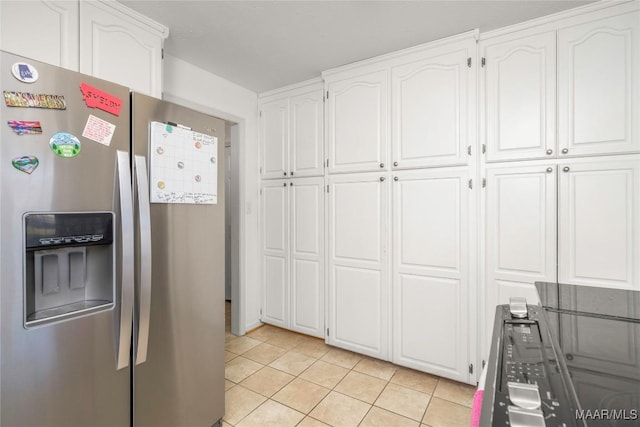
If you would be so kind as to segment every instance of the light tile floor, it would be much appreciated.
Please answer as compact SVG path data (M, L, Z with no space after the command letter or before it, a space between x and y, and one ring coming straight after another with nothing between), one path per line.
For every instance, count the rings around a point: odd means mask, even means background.
M230 304L226 303L226 320L225 382L226 398L223 426L254 427L273 426L279 427L296 426L304 427L325 426L346 427L350 426L419 427L464 427L469 425L472 400L475 389L471 386L402 367L386 362L326 345L324 341L268 325L263 326L242 337L230 334Z

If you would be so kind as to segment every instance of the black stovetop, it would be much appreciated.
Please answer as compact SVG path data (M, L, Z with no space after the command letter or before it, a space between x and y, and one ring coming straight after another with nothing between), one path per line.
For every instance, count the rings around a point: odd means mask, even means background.
M536 286L552 335L562 354L581 407L595 417L587 421L588 426L640 426L640 292L615 289L536 282ZM618 413L619 420L612 420L611 414L603 414L603 410L610 411L623 411Z

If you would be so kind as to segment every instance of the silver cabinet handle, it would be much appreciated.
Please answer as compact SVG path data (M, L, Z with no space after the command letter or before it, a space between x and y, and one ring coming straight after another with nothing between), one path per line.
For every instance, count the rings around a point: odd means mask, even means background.
M552 167L548 167L546 170L547 173L549 173L553 172L553 168Z
M116 161L117 178L116 187L119 197L116 202L119 206L121 257L119 261L121 265L120 290L120 317L117 340L118 344L116 366L117 370L128 367L130 355L134 296L134 232L130 166L128 152L118 151Z
M385 177L380 177L380 181L383 182L385 181Z
M546 149L546 153L547 155L551 155L553 154L553 150L552 149L548 149L547 151Z
M399 179L398 175L397 177L396 175L394 178L394 181L398 181Z
M151 230L150 207L149 188L146 161L145 157L136 155L135 158L135 168L138 214L139 248L139 273L140 275L138 328L137 335L136 357L135 364L138 365L146 361L149 340L150 318L151 289L152 283L151 279L152 267L152 247Z
M380 168L384 168L384 163L380 163L379 167L380 165Z
M568 153L568 149L566 148L565 148L561 150L562 154L566 154Z
M396 160L393 164L393 166L397 166L396 167L398 166L398 162Z
M570 170L571 169L567 166L566 165L563 169L564 172L569 172Z

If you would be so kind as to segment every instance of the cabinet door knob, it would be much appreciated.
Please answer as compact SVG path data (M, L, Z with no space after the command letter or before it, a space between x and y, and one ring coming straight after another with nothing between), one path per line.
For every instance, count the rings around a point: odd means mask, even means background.
M380 163L379 167L380 165L380 168L384 168L384 163Z
M292 186L294 184L291 182L290 181L289 186Z
M570 171L570 168L567 166L566 165L563 169L564 172L566 172Z
M284 184L283 182L283 186L286 187L287 185L286 181Z
M393 166L397 166L396 167L398 166L398 162L396 160L393 164Z
M553 150L552 149L548 149L547 151L546 149L546 153L547 155L551 155L553 154Z
M568 153L568 149L567 148L563 148L561 152L563 153L561 154L566 154Z
M284 176L287 176L287 172L284 172Z
M553 168L552 167L548 167L546 170L547 173L549 173L553 172Z
M293 176L294 174L294 173L292 170L290 173L290 176Z
M396 175L394 178L394 181L398 181L399 179L398 175L397 177Z
M384 177L380 177L380 181L382 182L385 181L385 177L383 176Z

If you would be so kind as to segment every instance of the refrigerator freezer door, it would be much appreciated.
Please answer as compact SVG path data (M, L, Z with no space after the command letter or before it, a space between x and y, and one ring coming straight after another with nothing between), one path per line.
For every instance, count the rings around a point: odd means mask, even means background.
M151 302L147 358L145 362L134 366L134 427L149 427L162 425L201 426L213 425L224 413L224 162L218 162L217 205L167 204L154 203L150 205L152 245ZM134 93L132 102L133 114L133 139L135 156L148 156L150 122L172 122L187 126L198 132L216 136L218 140L217 159L224 159L224 124L222 120L153 98ZM138 307L138 323L143 321L143 307ZM138 271L137 293L141 295L140 275Z
M64 96L66 109L11 107L2 101L0 107L0 199L0 361L0 425L5 426L65 426L128 426L130 416L130 368L116 369L120 304L120 286L116 290L116 303L114 309L28 329L24 328L23 279L24 232L21 219L26 212L84 212L91 211L114 212L116 150L129 152L129 90L124 87L0 51L0 86L3 91L21 93ZM119 116L87 106L80 88L83 83L123 100ZM106 145L81 136L91 115L115 126L110 144ZM49 140L54 134L63 132L73 134L81 144L81 151L74 157L62 157L54 152ZM26 63L38 69L38 80L32 83L21 82L11 72L17 63ZM119 267L96 271L88 248L86 254L86 278L90 281L93 274L110 274L120 278ZM31 128L32 133L19 134L6 123L11 120L40 122L41 131ZM27 174L12 165L12 160L25 156L38 159L37 167ZM116 231L122 220L116 211ZM122 250L116 246L116 255L121 256ZM116 232L115 245L121 245Z

